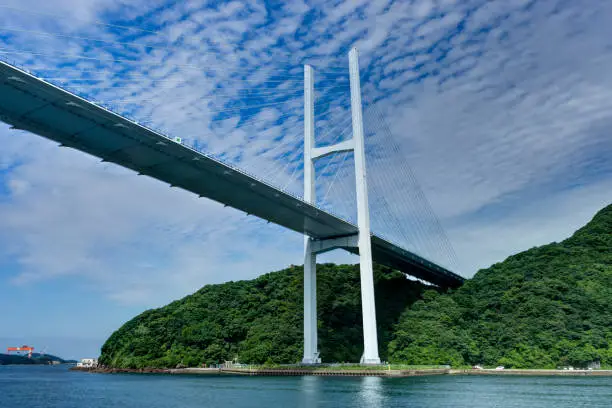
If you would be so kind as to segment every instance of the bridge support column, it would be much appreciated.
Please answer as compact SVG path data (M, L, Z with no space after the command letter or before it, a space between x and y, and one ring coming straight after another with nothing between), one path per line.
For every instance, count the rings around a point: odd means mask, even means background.
M370 225L365 157L365 148L362 109L358 55L357 49L353 48L349 54L349 64L352 122L354 146L354 156L359 236L358 242L360 261L360 272L363 324L364 352L361 359L362 364L379 364L376 317L372 258Z
M303 364L316 364L321 362L318 351L317 314L316 289L316 253L313 249L313 240L305 235L304 240L304 349ZM314 74L311 66L306 64L304 74L304 96L305 100L304 125L304 201L315 204L315 174L312 153L314 146Z
M316 364L321 363L318 350L317 315L316 284L316 254L312 249L312 239L305 236L304 275L304 354L302 364Z

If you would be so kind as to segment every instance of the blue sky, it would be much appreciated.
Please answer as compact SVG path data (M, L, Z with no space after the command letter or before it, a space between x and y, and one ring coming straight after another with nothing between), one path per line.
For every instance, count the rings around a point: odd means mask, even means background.
M564 238L612 200L612 58L609 22L612 6L604 2L496 0L333 1L249 2L78 0L8 0L0 6L0 57L25 67L50 80L199 147L295 193L301 194L302 64L313 63L317 82L317 139L320 144L351 137L348 117L347 52L353 45L359 48L365 103L376 101L394 137L390 141L373 111L365 110L366 128L372 131L368 161L371 191L387 198L386 206L372 199L373 229L404 240L409 247L436 260L442 255L431 220L417 221L428 207L414 192L418 185L406 176L413 173L458 255L455 267L465 277L520 250ZM67 357L93 356L114 328L146 308L160 306L210 283L249 278L301 262L302 237L222 206L67 149L40 138L0 125L0 307L4 310L0 334L0 347L26 342ZM320 204L353 218L350 157L341 157L318 166ZM330 254L328 260L353 262L348 255ZM376 152L396 151L391 159ZM394 219L384 219L390 206Z

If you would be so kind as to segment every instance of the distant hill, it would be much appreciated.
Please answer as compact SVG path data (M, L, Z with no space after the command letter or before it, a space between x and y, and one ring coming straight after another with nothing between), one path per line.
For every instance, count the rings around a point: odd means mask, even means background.
M76 361L70 360L65 360L59 357L47 354L42 355L38 353L33 353L31 359L26 356L18 355L0 354L0 365L40 365L51 364L51 362L56 361L60 362L61 364L70 363L76 363Z
M375 265L375 284L380 354L383 360L413 364L449 364L457 366L479 363L521 368L545 368L566 365L582 366L597 359L605 366L612 366L612 219L612 204L599 212L592 221L567 240L522 252L479 272L453 293L442 294L430 287L406 279L402 274ZM103 365L127 368L195 366L236 359L246 363L296 363L302 358L302 267L292 267L285 270L264 275L254 280L206 286L194 294L158 309L146 311L123 325L104 344L100 361ZM318 266L318 306L320 351L325 362L358 362L362 351L362 330L358 266L325 264Z

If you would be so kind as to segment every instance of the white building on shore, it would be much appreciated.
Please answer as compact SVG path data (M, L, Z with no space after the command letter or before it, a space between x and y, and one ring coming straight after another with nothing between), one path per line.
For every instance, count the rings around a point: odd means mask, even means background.
M77 363L77 367L90 368L97 367L98 365L98 359L92 358L83 358L85 359L81 359L81 361Z

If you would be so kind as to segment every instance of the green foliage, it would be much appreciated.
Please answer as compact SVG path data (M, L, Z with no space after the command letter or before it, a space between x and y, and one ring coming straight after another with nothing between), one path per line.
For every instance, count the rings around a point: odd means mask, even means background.
M606 368L612 365L612 205L599 212L591 222L565 241L531 249L513 256L478 273L453 293L441 294L385 268L375 266L377 318L381 358L396 363L416 365L451 365L456 367L475 364L496 365L518 368L551 368L568 365L582 367L596 359ZM196 366L238 358L241 362L269 366L299 362L302 354L302 267L293 267L265 275L253 280L206 286L194 294L159 309L147 311L128 322L111 336L102 348L101 363L110 366L128 368ZM318 266L318 296L319 341L321 354L327 362L358 362L362 352L362 329L358 266L325 264Z
M612 238L612 204L598 213L591 222L565 241L531 249L513 256L478 273L455 292L443 295L428 292L401 316L389 348L390 361L418 364L446 364L459 365L479 363L494 366L499 364L516 368L551 368L568 365L583 367L591 361L598 360L605 366L612 365Z
M126 368L193 366L217 363L237 358L243 363L272 365L282 363L295 363L301 360L303 335L303 267L292 267L285 270L264 275L250 281L230 282L219 285L208 285L193 294L159 309L146 311L125 324L110 337L103 346L100 361L103 365ZM320 353L326 361L335 362L358 361L362 353L362 327L359 270L358 266L325 264L317 266L317 292ZM392 330L405 308L420 296L425 286L406 279L404 275L375 265L375 283L379 340L383 352L392 335ZM382 359L386 358L386 353L381 353Z

